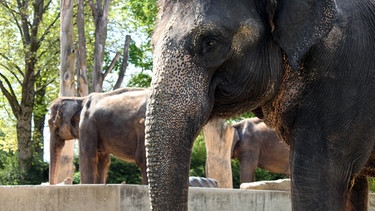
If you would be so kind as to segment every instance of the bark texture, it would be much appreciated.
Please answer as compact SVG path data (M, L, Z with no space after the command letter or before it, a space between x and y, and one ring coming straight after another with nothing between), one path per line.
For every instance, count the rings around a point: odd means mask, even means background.
M104 2L101 0L97 0L95 3L91 0L89 1L95 23L95 36L94 59L94 68L92 78L92 92L102 92L102 88L103 82L105 77L108 72L103 72L103 64L105 45L107 35L108 13L111 0L104 0Z
M61 15L60 36L61 48L60 81L60 96L75 96L76 91L74 78L75 74L75 56L74 41L73 14L73 8L74 0L61 0ZM74 152L74 140L66 141L65 145L61 153L60 166L60 170L58 178L58 183L62 182L68 177L73 178L75 168L73 164Z
M234 133L234 129L229 125L225 124L225 119L213 119L206 124L203 129L206 145L207 158L206 159L206 178L212 178L216 180L219 188L233 188L232 176L231 165L231 151Z
M86 42L85 37L84 16L84 0L78 0L77 18L78 36L78 40L79 46L77 54L77 64L78 92L79 96L84 96L88 95L89 92L88 87L88 83L86 57Z

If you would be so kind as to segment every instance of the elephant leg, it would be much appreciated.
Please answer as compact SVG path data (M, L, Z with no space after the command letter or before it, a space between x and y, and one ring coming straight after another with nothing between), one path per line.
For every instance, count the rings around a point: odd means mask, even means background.
M321 131L317 131L319 126L307 130L303 130L303 133L296 135L296 139L292 141L290 158L292 178L291 179L293 210L308 210L313 207L317 210L345 210L347 202L350 198L350 185L353 177L367 161L366 146L355 145L355 149L350 143L344 144L345 140L342 140L333 142L327 138L322 138ZM361 156L356 152L364 152ZM352 148L345 148L349 146Z
M322 158L320 159L305 153L300 153L301 150L297 149L293 149L290 154L291 172L291 189L293 205L292 210L308 210L308 207L314 207L314 210L345 210L345 203L348 190L349 178L333 179L333 175L338 175L338 172L331 172L332 175L326 170L327 166L324 161L326 158ZM335 202L335 204L330 204L330 202ZM314 162L318 162L315 165Z
M258 166L259 151L258 153L254 152L250 152L240 159L240 182L242 183L253 182L256 180L255 173L256 170Z
M137 165L140 166L141 172L141 178L142 176L141 184L144 185L148 185L147 169L146 165Z
M366 175L360 174L354 179L354 183L351 189L350 194L350 198L349 203L347 206L347 210L358 211L366 211L368 206L368 180Z
M136 155L135 154L136 158L135 161L137 166L141 169L142 185L146 185L148 184L147 169L145 153L145 147L141 147L143 146L139 147L144 149L141 149L137 150Z
M108 170L110 166L110 154L108 153L102 152L98 152L98 166L97 164L98 177L96 182L100 184L105 184L106 182L108 171Z
M97 149L97 134L94 132L91 132L95 131L92 127L91 130L83 124L82 125L80 129L79 152L79 160L81 179L81 184L95 184L97 181L98 174L97 167L98 160Z

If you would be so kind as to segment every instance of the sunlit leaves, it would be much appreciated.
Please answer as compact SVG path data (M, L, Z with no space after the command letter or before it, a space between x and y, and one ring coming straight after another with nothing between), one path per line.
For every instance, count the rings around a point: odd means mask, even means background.
M16 151L17 147L17 140L15 128L14 126L15 122L11 121L10 122L6 121L3 120L5 119L0 119L0 150L3 151L9 152L10 151Z
M139 73L137 74L132 74L127 86L130 87L146 87L144 88L150 87L151 81L151 76L148 74L143 73Z

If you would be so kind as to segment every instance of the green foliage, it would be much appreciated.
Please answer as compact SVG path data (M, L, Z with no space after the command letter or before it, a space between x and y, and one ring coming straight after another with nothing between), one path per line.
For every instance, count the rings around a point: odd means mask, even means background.
M110 184L118 184L124 182L127 184L141 184L141 178L142 180L141 174L141 170L135 165L137 164L125 162L113 156L111 156L111 165L108 174L107 183Z
M3 150L0 150L0 185L18 185L21 179L20 177L21 173L20 171L19 171L17 158L13 153L9 152L9 153Z
M202 132L201 132L195 141L193 146L192 153L190 168L190 176L194 176L205 177L205 171L206 153L206 149L204 137Z
M79 164L79 160L78 156L75 156L73 162L73 163L75 167L75 172L73 176L73 184L80 184L80 179Z
M9 151L9 150L14 151L18 150L17 149L17 142L15 125L14 121L5 121L2 119L0 119L0 150ZM4 118L6 117L2 117L0 118Z
M78 171L76 171L73 176L73 184L80 184L80 172Z
M232 172L232 176L233 188L239 188L241 184L240 181L240 164L238 160L237 159L233 159L231 160Z
M281 174L272 173L266 170L259 168L257 168L255 174L256 181L270 180L274 180L288 178L285 176L287 175Z
M107 184L119 184L123 182L127 184L141 184L142 180L141 174L141 170L133 163L125 162L111 155L111 161L110 168L109 168L107 180ZM73 180L73 184L80 184L80 180L79 163L78 157L74 158L74 163L76 168L76 172L74 173Z
M43 156L34 155L34 156L32 159L32 165L28 172L26 173L27 177L23 180L27 182L22 184L26 185L39 185L43 182L48 181L49 177L49 164L40 159Z
M249 113L245 113L236 117L229 119L227 121L228 124L234 124L232 123L238 122L245 119L255 117L255 115L251 112L247 112Z
M369 189L371 192L375 192L375 178L371 177L368 177L369 183Z
M154 28L157 11L157 7L156 0L146 0L142 1L134 0L125 1L125 5L123 1L114 0L111 4L110 18L108 40L108 52L115 52L124 47L118 44L125 42L121 39L125 38L125 34L130 34L132 39L129 48L129 63L133 64L136 67L141 69L141 72L152 69L152 58L151 37L152 32ZM122 37L118 35L122 33Z
M126 0L125 8L123 8L129 15L129 16L133 17L133 22L129 22L138 30L140 30L150 35L151 35L152 32L154 28L157 11L157 5L156 0L145 0L141 1L137 0L128 0L127 2Z
M130 87L146 87L144 88L150 87L151 81L151 76L147 74L140 72L142 73L136 74L132 74L127 86Z
M143 70L151 70L152 68L152 63L151 46L148 40L146 43L141 43L138 47L137 44L133 41L131 41L129 47L129 62L133 64L134 64L135 67L138 67L142 69Z
M29 172L22 172L19 170L17 158L16 154L2 150L0 150L0 185L39 185L44 182L48 180L48 164L39 159L39 156L33 156L32 161L32 165Z

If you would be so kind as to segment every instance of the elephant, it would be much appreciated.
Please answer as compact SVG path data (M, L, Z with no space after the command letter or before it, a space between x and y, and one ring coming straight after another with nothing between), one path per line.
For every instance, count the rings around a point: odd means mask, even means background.
M187 210L189 162L194 139L206 122L213 118L227 118L251 111L273 129L290 148L291 198L293 210L341 210L350 209L349 197L356 195L368 195L350 193L356 178L368 160L375 142L375 82L375 2L371 0L354 1L350 0L217 0L160 0L158 4L158 18L152 38L153 48L153 76L146 114L146 148L151 206L153 210Z
M110 153L122 160L129 162L135 162L137 166L141 168L142 184L147 184L145 145L145 124L144 124L146 109L146 103L148 98L149 90L143 90L145 91L126 92L116 95L102 97L95 95L91 95L83 106L80 117L79 128L79 162L81 177L81 184L104 184L106 181L107 174L110 163Z
M289 169L289 146L279 138L275 131L268 127L266 125L263 121L258 118L248 118L250 119L245 119L237 123L231 124L235 131L234 139L232 147L232 158L236 158L240 163L240 182L242 183L255 181L255 171L257 167L267 170L274 173L280 173L288 175L290 174Z
M66 140L77 139L79 138L79 129L80 115L84 105L90 98L103 99L113 95L118 95L125 92L138 91L142 91L146 89L140 88L122 88L111 92L101 93L93 93L87 96L83 97L59 97L54 100L51 104L50 109L51 113L49 117L48 121L50 132L50 158L49 179L49 183L53 185L58 183L59 166L59 162L60 156ZM125 107L122 111L126 111Z

